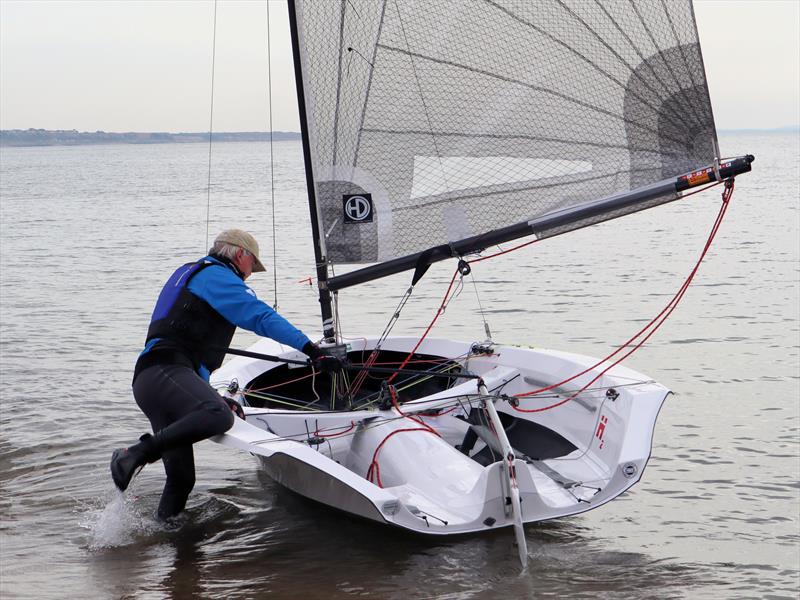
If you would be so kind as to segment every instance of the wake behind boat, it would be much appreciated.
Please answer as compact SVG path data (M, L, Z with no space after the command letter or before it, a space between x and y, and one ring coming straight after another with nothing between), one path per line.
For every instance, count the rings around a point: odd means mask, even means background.
M212 384L245 405L245 418L216 441L254 454L274 480L311 499L372 520L427 534L446 535L514 526L521 562L527 558L523 524L583 512L617 497L640 479L649 458L656 418L669 390L619 363L648 340L674 309L697 271L697 265L662 312L616 351L603 359L494 343L488 326L471 342L391 336L400 313L432 262L457 260L452 282L469 274L476 264L512 250L491 248L525 237L541 240L686 197L704 185L724 184L721 209L697 264L701 262L725 215L736 175L749 171L754 157L721 158L690 0L613 2L480 0L315 2L288 1L324 346L349 367L337 376L314 372L301 355L264 340L249 350L259 356L237 357L213 374ZM411 269L412 281L381 334L345 339L336 307L346 289ZM333 276L333 266L369 262L368 266Z

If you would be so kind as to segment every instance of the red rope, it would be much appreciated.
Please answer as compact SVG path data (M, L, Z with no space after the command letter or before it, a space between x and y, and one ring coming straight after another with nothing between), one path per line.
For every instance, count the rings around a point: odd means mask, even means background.
M387 380L390 384L399 373L409 362L428 334L439 317L444 311L446 305L451 291L457 275L459 272L457 268L452 277L449 285L441 303L435 315L431 321L420 339L412 350L401 364L397 371L390 376Z
M455 411L461 407L457 405L445 410L440 409L434 412L418 413L419 417L427 416L428 417L437 417L446 415Z
M594 378L571 396L550 406L534 409L513 408L521 412L539 412L551 409L566 403L581 393L609 370L638 350L658 329L676 308L689 286L707 253L725 215L734 187L734 179L717 182L682 195L681 200L721 184L725 183L720 210L705 245L697 262L679 290L662 311L643 328L615 351L590 367L560 382L533 391L518 395L518 397L527 397L547 391L565 384L589 372L618 354L652 327L651 331L629 351L602 371ZM401 364L398 371L388 379L389 383L399 374L399 370L406 366L429 333L450 299L450 293L459 272L456 268L439 308L423 334L412 350ZM541 240L536 239L493 254L468 261L471 264L506 254L521 249Z
M481 257L466 262L470 265L479 262L500 256L520 249L541 241L541 237L498 252L493 254ZM696 190L682 195L680 199L684 199L692 195L705 191L724 182L716 182Z
M366 476L370 482L374 482L373 477L377 480L377 485L382 488L383 486L380 476L380 472L378 460L378 456L381 449L389 438L398 433L413 431L423 431L431 433L438 437L442 437L438 432L420 418L410 415L405 414L400 408L394 386L389 385L389 391L392 404L400 415L409 419L421 426L419 427L400 429L393 431L386 436L375 449L371 463Z
M546 411L562 405L572 400L594 383L608 371L623 361L646 343L673 312L683 297L706 255L726 213L734 187L734 180L727 180L722 196L722 204L707 240L697 262L679 290L661 312L644 327L614 352L590 367L560 382L529 392L517 395L517 397L527 397L553 389L571 381L587 373L615 356L650 329L646 335L627 352L604 369L576 392L567 398L549 406L533 409L525 409L511 406L517 411L530 413ZM420 419L409 416L412 420L424 426L420 428L410 428L393 431L377 446L367 473L367 479L372 482L376 478L378 486L383 487L378 460L379 452L389 438L398 433L410 431L426 431L439 435L436 431ZM452 288L459 271L456 268L439 308L423 334L413 349L399 367L400 370L408 364L442 313L449 299ZM468 262L470 264L512 252L537 242L538 239ZM395 395L394 388L389 386L393 405L400 414L406 416L400 409ZM718 182L711 185L683 195L684 198L708 189L723 182ZM389 384L398 375L397 371L388 380Z
M391 366L400 365L400 369L409 364L443 364L449 362L450 359L445 358L432 360L420 360L402 361L378 362L377 359L379 354L377 350L371 353L366 362L362 363L353 363L353 366L360 366L363 368L359 372L351 388L351 394L355 396L367 378L377 379L377 377L373 377L369 375L368 367L375 366Z
M441 303L434 317L413 349L401 364L397 372L393 374L388 380L390 383L399 374L399 370L403 369L408 363L429 333L441 314L449 299L448 297L452 289L455 279L459 272L457 267L452 277L449 285ZM477 258L467 262L471 264L506 254L515 251L533 244L541 240L535 239L487 256ZM691 192L682 195L681 200L711 188L723 182L716 182L709 185ZM585 373L586 371L575 376L577 377ZM572 381L573 378L566 381ZM561 384L555 384L554 387ZM543 390L536 390L538 392Z
M444 358L438 358L436 359L420 359L408 361L407 365L408 364L442 364L447 363L452 359ZM379 362L375 362L374 365L377 366L389 366L398 365L402 363L402 361L383 361ZM353 363L353 366L360 366L359 363Z
M349 427L345 426L336 427L320 430L315 431L314 435L323 438L332 438L342 436L348 433L356 427L356 423L352 420ZM333 429L341 429L345 427L348 427L342 431L335 433L327 434L323 434L322 431L327 431Z
M503 250L493 254L467 261L469 265L499 256L512 252L541 241L542 240L538 238L531 241L526 242L505 250Z
M526 397L545 392L569 382L589 372L614 357L638 338L650 330L646 335L627 352L600 372L580 389L565 399L548 406L534 409L524 409L517 407L511 407L518 411L528 413L541 412L555 408L571 401L611 369L620 363L644 345L647 340L658 330L675 309L683 297L706 255L717 233L728 208L730 199L733 193L734 185L733 180L728 180L722 195L722 204L702 251L694 267L678 291L657 316L616 350L590 367L560 382L532 391L516 395L516 397Z
M387 441L393 436L399 433L415 431L424 431L433 433L440 437L438 433L427 425L424 426L426 427L398 429L393 431L386 436L376 448L369 468L366 477L371 482L376 483L379 487L383 488L383 484L380 477L380 473L378 461L378 454ZM373 480L374 477L376 481Z
M402 416L408 418L418 424L424 427L432 433L439 435L434 429L427 424L420 418L404 413L400 408L394 386L390 385L388 387L392 404L395 409Z
M376 347L370 354L362 366L363 367L361 371L359 371L351 386L351 394L355 396L366 379L368 375L367 368L373 366L377 360L379 354Z

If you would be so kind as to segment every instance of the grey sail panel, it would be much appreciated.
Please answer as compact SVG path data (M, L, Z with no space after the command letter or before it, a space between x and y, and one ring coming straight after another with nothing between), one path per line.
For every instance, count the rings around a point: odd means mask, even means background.
M705 166L713 161L716 136L692 8L689 0L439 0L350 0L318 2L296 0L310 141L319 215L329 261L360 264L389 260L535 218L551 212L634 189ZM578 228L621 215L619 211L574 223ZM674 192L648 202L649 206L676 199ZM541 237L571 229L563 224L555 231L538 231Z

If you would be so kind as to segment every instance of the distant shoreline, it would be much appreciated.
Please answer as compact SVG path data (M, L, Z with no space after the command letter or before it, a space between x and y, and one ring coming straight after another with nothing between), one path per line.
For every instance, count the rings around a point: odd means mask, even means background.
M126 132L122 133L98 131L92 132L80 132L76 130L13 129L0 131L0 146L15 147L94 145L105 144L152 144L175 143L208 143L209 136L208 132L184 132L178 133L156 132ZM259 142L270 141L270 132L214 132L211 137L213 142ZM765 129L720 129L718 133L800 133L800 125L784 127ZM302 138L299 132L274 131L271 136L273 141L298 141Z
M0 146L20 147L43 146L61 146L111 144L152 144L175 143L208 143L210 135L206 132L189 133L145 132L130 132L120 133L99 131L91 132L80 132L76 130L13 129L0 131ZM211 137L213 142L253 142L270 141L270 132L214 132ZM300 133L294 132L274 131L272 135L272 141L301 140Z

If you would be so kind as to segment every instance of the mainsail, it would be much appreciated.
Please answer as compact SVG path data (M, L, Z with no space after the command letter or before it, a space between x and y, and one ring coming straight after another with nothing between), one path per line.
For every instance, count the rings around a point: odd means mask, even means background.
M331 290L414 266L417 254L443 247L440 258L530 234L546 237L677 199L677 186L660 183L714 163L718 158L716 133L691 0L335 0L290 0L309 174L320 260L333 263L386 263L389 269L373 269L359 278L346 275L331 279ZM583 212L599 199L618 197L637 190L649 191L637 200L607 203Z

